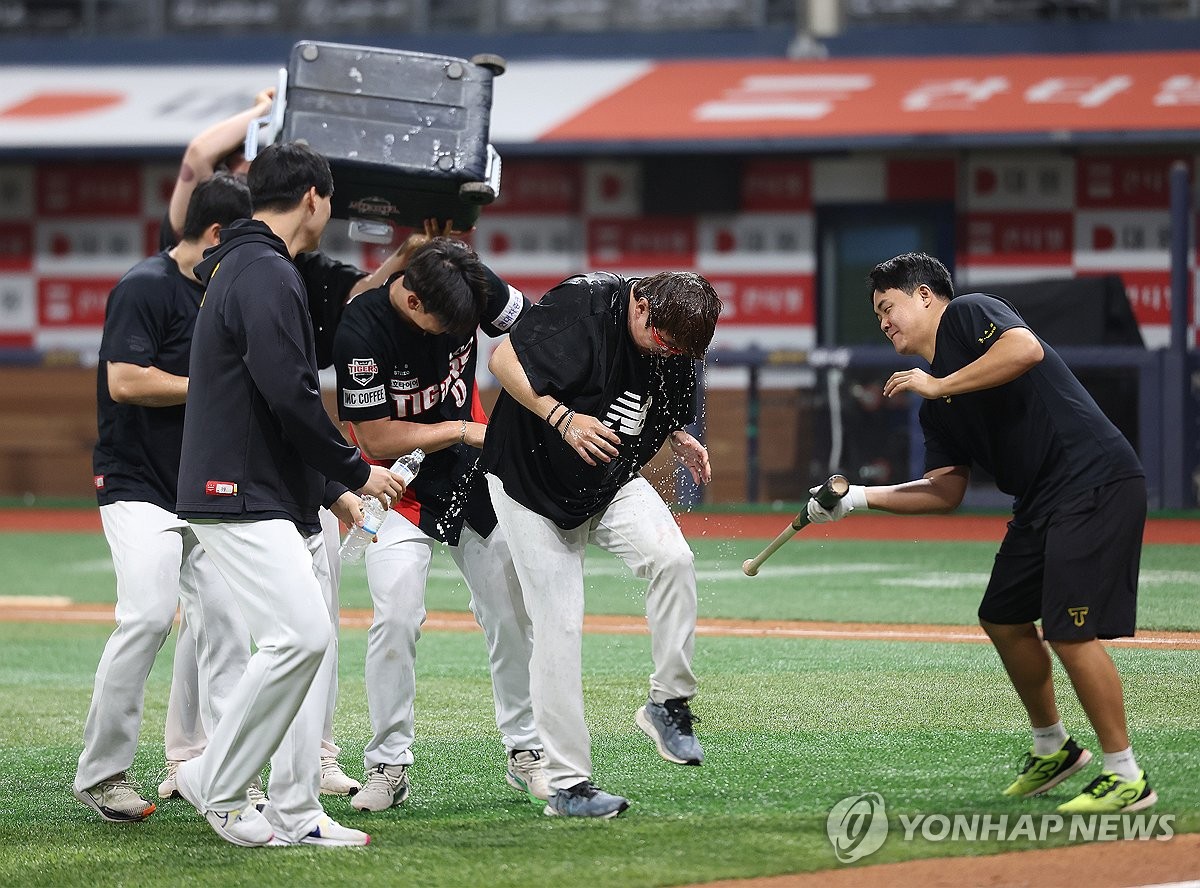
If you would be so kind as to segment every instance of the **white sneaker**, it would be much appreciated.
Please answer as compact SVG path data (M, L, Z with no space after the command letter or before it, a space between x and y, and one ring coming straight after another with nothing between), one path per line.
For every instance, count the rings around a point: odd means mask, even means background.
M178 797L178 793L176 781L176 771L181 761L166 761L166 775L162 782L157 786L157 793L159 798L165 800Z
M146 819L156 810L156 806L142 797L136 787L123 772L88 789L73 790L74 796L81 802L95 811L104 819L111 822L138 822Z
M535 799L548 802L550 795L548 782L544 772L544 762L542 750L530 750L513 750L509 752L506 779L509 785L521 792L526 792Z
M344 847L365 846L370 843L370 836L364 832L343 826L326 815L319 819L316 828L296 842L291 842L280 837L274 838L268 843L272 846L307 845L316 845L330 847Z
M320 759L321 773L320 792L324 794L344 796L348 795L353 796L362 788L360 783L344 773L334 755L323 754Z
M247 797L250 805L261 813L268 802L267 797L261 786L261 778L259 778L247 788Z
M353 797L351 804L356 810L378 812L400 804L407 798L409 793L408 765L385 765L381 764L369 771L365 785Z
M192 762L183 762L176 771L176 782L178 793L203 815L213 830L223 839L231 844L247 847L255 847L268 844L275 833L270 823L256 808L252 807L244 811L234 810L221 812L204 809L198 796L188 781L187 773Z

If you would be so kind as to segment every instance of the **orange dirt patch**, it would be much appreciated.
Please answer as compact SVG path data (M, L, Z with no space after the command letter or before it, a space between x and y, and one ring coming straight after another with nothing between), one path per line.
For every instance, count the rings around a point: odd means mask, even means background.
M897 624L717 619L701 619L697 626L697 634L703 636L779 638L813 638L847 640L952 643L987 643L988 639L979 627L924 624ZM112 623L114 618L113 605L44 601L14 596L0 599L0 622L61 622ZM1200 649L1200 632L1142 632L1135 637L1105 642L1111 646L1162 649ZM647 634L645 618L619 615L587 615L584 624L585 631L600 634ZM471 613L434 611L428 613L423 629L427 631L477 631L478 627ZM342 609L340 623L343 628L367 629L371 626L372 612L364 609Z
M1085 885L1089 888L1130 888L1179 883L1200 878L1200 834L1177 835L1168 840L1097 842L1071 847L1007 853L989 856L929 859L760 878L705 883L704 888L889 888L962 888L966 886L1005 888Z
M998 545L1005 533L1008 518L1001 516L979 515L944 515L906 516L872 513L850 516L847 520L819 526L808 525L802 532L808 539L830 539L938 541L995 541ZM694 512L680 514L677 519L688 538L755 538L772 539L790 525L795 515L754 513L736 514ZM1143 541L1148 544L1200 544L1200 519L1151 518L1147 522Z

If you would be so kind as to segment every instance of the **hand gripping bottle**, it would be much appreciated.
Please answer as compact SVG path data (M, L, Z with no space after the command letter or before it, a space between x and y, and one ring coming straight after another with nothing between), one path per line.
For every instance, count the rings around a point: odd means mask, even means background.
M368 546L374 538L383 523L388 511L377 497L368 495L361 498L364 515L363 525L351 527L340 550L341 558L347 562L356 562L362 559ZM400 458L391 466L390 470L404 479L406 486L412 483L419 470L425 454L420 448Z

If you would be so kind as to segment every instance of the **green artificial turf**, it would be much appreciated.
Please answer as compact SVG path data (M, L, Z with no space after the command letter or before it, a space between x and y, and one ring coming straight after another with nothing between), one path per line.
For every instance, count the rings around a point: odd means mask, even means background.
M921 815L1045 816L1099 771L1096 763L1045 798L1023 801L1000 796L1029 742L1025 716L989 645L700 636L696 644L698 732L708 757L701 769L664 763L632 722L651 668L645 635L586 636L583 668L597 782L634 802L625 816L605 823L553 820L504 784L482 638L478 632L427 632L419 644L416 759L411 800L379 816L358 814L344 798L327 801L333 817L373 833L368 849L238 849L221 842L184 801L168 801L144 824L104 824L69 795L95 668L110 626L65 623L0 623L0 836L0 886L339 885L637 886L671 885L840 867L826 834L826 818L837 801L871 791L885 798L892 831L881 849L859 864L1050 846L1067 837L1009 842L904 840L900 818ZM740 563L760 550L763 541L695 541L702 616L971 624L994 552L995 543L817 541L800 537L779 551L753 580L740 575ZM1152 813L1170 816L1176 832L1200 830L1200 651L1121 649L1111 651L1122 672L1135 748L1162 800ZM112 602L114 583L107 548L100 534L0 534L0 595L55 595L82 602ZM1149 629L1200 629L1200 561L1195 547L1156 545L1144 549L1139 625ZM337 734L346 771L360 776L362 750L370 735L363 683L364 630L343 631ZM640 614L644 587L610 556L595 550L588 555L589 613ZM151 793L159 777L172 640L161 653L148 685L145 723L134 773ZM467 591L448 556L436 556L426 601L430 609L466 610ZM1063 719L1076 738L1098 753L1095 738L1059 672ZM346 570L343 606L370 607L362 567Z
M842 798L870 791L882 794L894 823L892 837L866 863L955 854L983 854L1062 842L904 842L898 815L935 814L1044 815L1079 788L1096 767L1043 798L1024 802L997 794L1014 772L1029 738L1016 700L987 645L708 638L697 641L696 664L703 684L694 704L708 760L698 769L662 761L631 721L649 670L648 640L641 636L590 636L585 640L584 667L596 782L633 800L630 812L611 822L566 822L548 817L503 782L501 748L494 728L482 640L478 633L430 632L420 641L413 796L400 808L371 816L352 811L346 799L328 799L327 810L342 822L370 830L374 841L368 849L238 849L221 842L185 801L169 800L145 824L104 824L69 795L95 665L107 632L101 626L0 624L0 833L0 884L29 886L176 885L253 884L259 886L383 884L464 886L665 885L838 867L824 828L829 809ZM1200 830L1200 679L1200 652L1121 650L1113 652L1124 674L1137 749L1163 800L1155 812L1173 815L1175 831ZM365 632L343 632L340 697L336 730L346 771L356 775L369 732L362 677ZM167 644L148 683L145 727L134 772L149 789L158 779L171 644ZM1063 717L1081 742L1096 746L1078 707L1066 699Z

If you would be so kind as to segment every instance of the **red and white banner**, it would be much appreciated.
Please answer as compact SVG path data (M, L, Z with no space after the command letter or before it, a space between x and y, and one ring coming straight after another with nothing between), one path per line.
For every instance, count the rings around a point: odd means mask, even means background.
M911 144L917 138L963 136L978 146L992 136L1023 134L1056 143L1066 134L1144 133L1196 134L1200 129L1200 51L938 58L803 60L763 59L664 61L514 61L495 85L491 139L497 146L557 143L630 146L667 142L770 142L782 149L829 141ZM211 66L0 67L0 148L181 148L200 129L250 105L255 91L275 84L282 57L272 64ZM794 203L769 209L802 209Z

